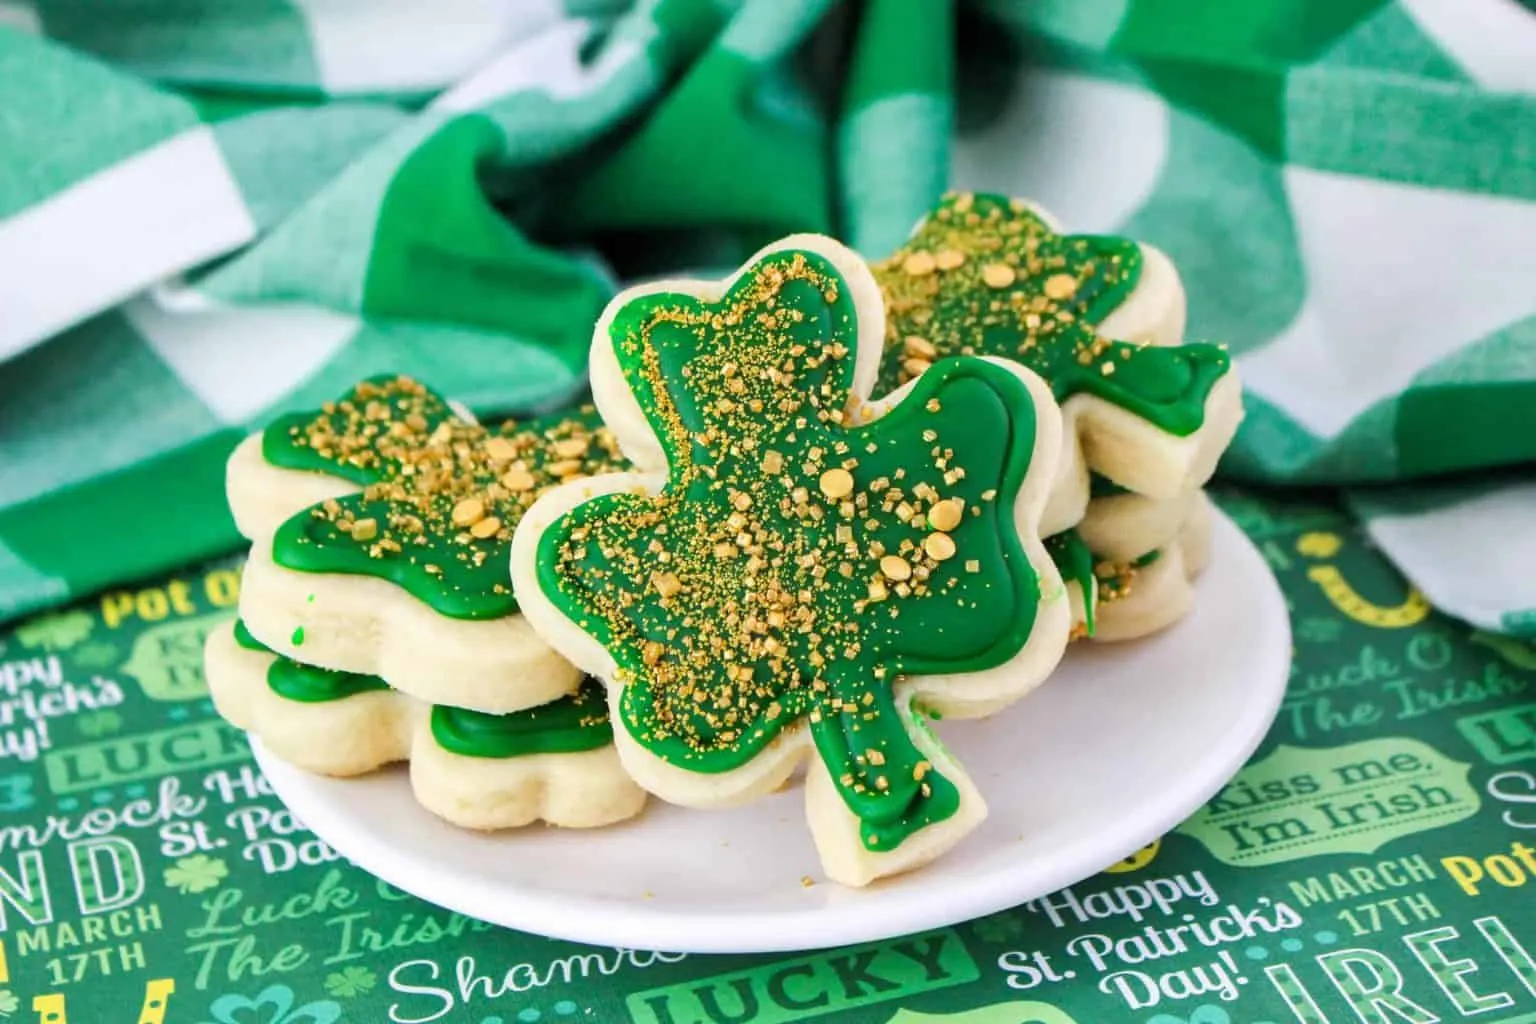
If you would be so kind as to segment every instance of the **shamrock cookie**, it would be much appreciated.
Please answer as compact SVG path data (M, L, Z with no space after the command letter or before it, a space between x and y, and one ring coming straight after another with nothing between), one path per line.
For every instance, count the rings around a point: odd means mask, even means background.
M388 688L380 678L318 669L276 656L237 622L211 633L205 647L206 677L217 709L233 726L253 732L273 755L308 772L336 776L361 775L393 762L409 760L412 788L423 807L458 826L486 830L518 827L539 820L566 827L595 827L632 817L642 809L646 794L625 775L614 749L602 687L593 681L553 703L506 715L490 715L443 706L429 706Z
M1194 597L1193 581L1208 563L1211 539L1212 509L1203 492L1197 492L1186 517L1168 544L1128 559L1112 559L1094 550L1076 530L1050 537L1046 542L1071 596L1074 619L1074 637L1085 637L1104 642L1134 640L1161 631L1183 618L1192 608Z
M279 654L316 666L384 678L393 687L429 703L500 713L549 702L577 688L582 674L540 640L519 614L505 566L511 535L524 510L542 490L560 481L624 467L612 437L590 409L490 429L457 414L443 398L406 377L365 381L322 410L283 417L238 447L228 464L227 491L236 522L254 542L242 581L241 614L253 634Z
M1108 493L1095 490L1082 520L1075 529L1098 559L1115 562L1132 561L1152 551L1165 547L1176 539L1199 504L1205 500L1203 491L1198 488L1179 492L1167 498L1153 498L1127 491Z
M881 298L866 266L843 246L825 237L799 234L767 247L727 282L671 281L630 289L612 301L595 330L591 364L595 402L637 470L559 486L534 503L513 540L512 577L526 616L555 649L607 683L619 754L636 782L670 802L703 807L736 805L778 788L815 747L806 800L811 829L828 876L852 886L917 866L942 853L985 816L981 795L913 711L913 701L952 716L989 714L1038 685L1058 662L1070 627L1069 601L1037 531L1061 447L1059 414L1043 381L1012 363L977 359L945 360L899 396L870 402L883 335Z
M1210 475L1241 419L1240 386L1226 351L1214 345L1176 345L1185 315L1182 288L1166 256L1122 238L1060 235L1042 213L1017 200L965 193L948 195L895 254L873 266L887 304L886 351L878 387L882 393L914 378L939 358L966 353L1015 359L1047 380L1062 409L1066 442L1058 486L1043 522L1047 534L1068 528L1081 519L1088 499L1089 469L1130 490L1152 498L1167 498L1201 485Z

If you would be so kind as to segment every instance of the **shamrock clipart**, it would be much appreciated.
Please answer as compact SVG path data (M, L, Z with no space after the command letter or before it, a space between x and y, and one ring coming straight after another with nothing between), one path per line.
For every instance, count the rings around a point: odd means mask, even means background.
M900 391L871 401L885 327L880 291L860 258L829 238L800 234L766 248L726 282L672 281L631 289L613 300L594 331L591 384L598 408L636 470L559 485L532 505L512 542L512 581L525 616L553 648L607 684L618 752L635 781L669 802L702 807L733 806L778 789L808 755L807 814L827 876L853 886L917 866L949 848L986 815L982 797L924 723L924 713L971 717L993 712L1035 687L1057 663L1069 632L1069 602L1037 530L1061 446L1059 414L1043 381L1014 363L972 358L945 360Z

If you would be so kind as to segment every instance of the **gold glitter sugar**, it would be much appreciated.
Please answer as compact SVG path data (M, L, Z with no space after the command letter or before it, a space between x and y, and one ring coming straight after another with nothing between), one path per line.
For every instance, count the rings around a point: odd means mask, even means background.
M609 430L592 427L583 414L548 418L523 426L510 421L492 429L454 417L443 400L409 377L359 383L347 398L327 404L319 415L288 430L290 441L325 458L372 472L380 478L363 488L362 501L385 505L373 515L358 517L333 499L313 510L375 558L404 556L434 576L447 579L444 559L453 559L472 569L486 564L488 542L504 543L539 490L558 481L548 460L558 451L582 451L584 458L575 460L575 468L587 472L609 472L627 467ZM425 561L433 537L458 542L433 552L434 562Z

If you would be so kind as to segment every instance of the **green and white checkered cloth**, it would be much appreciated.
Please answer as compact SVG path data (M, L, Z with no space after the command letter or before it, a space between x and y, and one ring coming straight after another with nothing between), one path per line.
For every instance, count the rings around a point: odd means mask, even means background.
M481 412L521 411L566 400L582 388L589 327L618 280L684 268L720 269L789 230L832 231L874 256L891 249L946 185L1033 196L1075 231L1117 231L1153 242L1175 257L1190 296L1190 335L1230 343L1250 388L1249 417L1222 471L1248 481L1342 486L1375 538L1434 602L1490 631L1536 632L1536 14L1512 0L650 0L445 0L432 4L338 4L325 0L0 1L0 620L234 546L221 488L223 458L240 435L278 410L320 402L370 372L414 372Z

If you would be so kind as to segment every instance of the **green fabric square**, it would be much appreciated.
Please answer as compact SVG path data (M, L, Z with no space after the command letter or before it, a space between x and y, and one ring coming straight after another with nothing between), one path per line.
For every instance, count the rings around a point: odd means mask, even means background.
M1262 152L1278 159L1284 159L1284 82L1289 66L1311 60L1360 19L1382 4L1383 0L1280 0L1276 2L1195 5L1176 0L1134 0L1111 48L1139 61L1150 81L1172 102L1226 127Z
M479 114L457 117L420 144L402 164L391 181L380 205L361 306L366 317L467 326L535 341L574 369L585 362L591 330L609 294L593 273L574 260L533 243L495 209L483 191L477 168L504 151L504 132L492 119Z
M259 423L281 413L319 406L352 388L361 379L382 374L406 374L481 414L531 411L565 403L583 388L586 380L539 343L519 337L439 324L375 321L362 324L353 338L322 367L280 401L255 418Z
M1186 59L1203 64L1275 69L1311 61L1362 20L1391 0L1251 0L1235 3L1190 3L1185 0L1133 0L1113 46L1139 55Z
M153 458L48 493L30 502L0 509L0 536L16 557L33 567L36 576L64 581L71 595L82 595L108 585L177 569L189 562L231 550L240 542L224 498L225 463L242 434L225 430Z
M1395 74L1469 84L1470 79L1423 31L1415 20L1398 4L1390 3L1363 19L1336 40L1318 59L1317 64L1342 68L1389 71Z
M1465 348L1419 374L1398 401L1395 433L1403 475L1414 476L1536 461L1536 316L1509 326Z
M1142 207L1118 230L1130 237L1144 239L1164 250L1177 265L1188 301L1188 337L1228 344L1237 355L1252 350L1278 335L1298 315L1306 296L1306 280L1280 168L1234 134L1192 113L1176 110L1169 113L1168 151L1157 186Z
M199 122L191 106L181 99L53 43L25 33L0 29L0 83L6 83L7 100L0 110L0 154L27 154L26 159L0 159L0 221L173 137ZM20 83L19 95L12 99L13 83ZM67 123L68 133L59 131Z
M183 83L276 88L318 88L320 80L307 24L299 10L286 0L128 0L104 4L96 0L34 0L46 32L61 41L150 78Z
M270 107L220 121L211 127L221 152L258 229L275 224L341 174L346 167L404 123L409 115L389 105L358 102L342 102L317 107L295 106Z
M66 580L42 572L24 560L4 543L4 536L0 534L0 621L21 615L64 599L71 595Z
M220 428L217 418L150 349L121 313L113 311L86 322L10 362L0 372L0 480L4 480L3 504L14 504L135 463Z
M1471 86L1327 67L1299 69L1287 79L1284 104L1286 117L1284 152L1294 165L1431 188L1536 199L1536 160L1520 154L1536 154L1536 97L1513 94L1489 94Z

